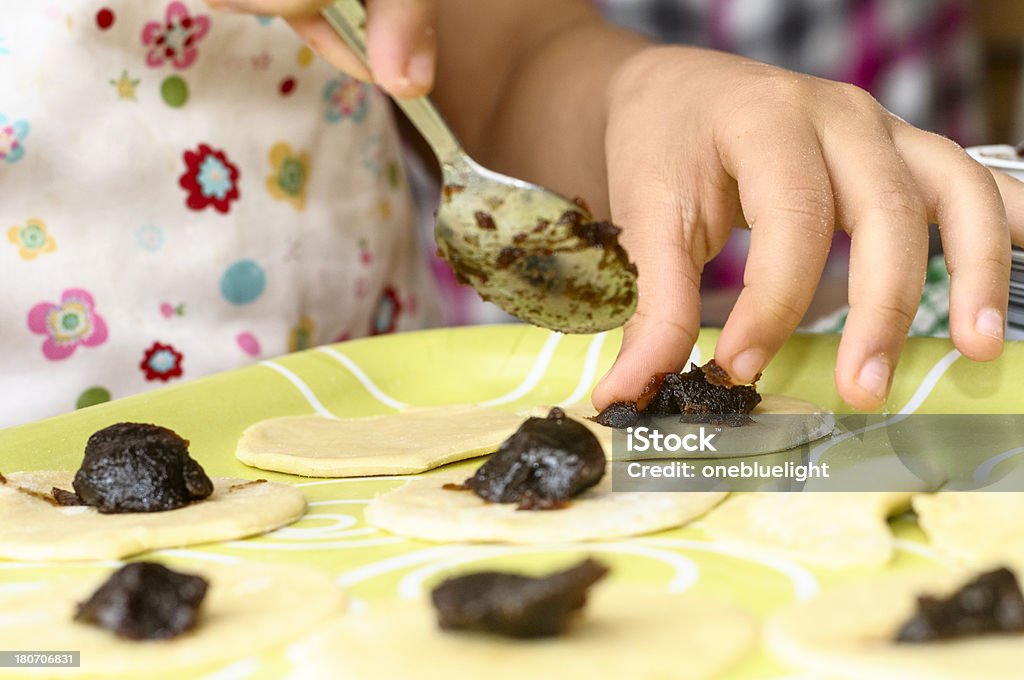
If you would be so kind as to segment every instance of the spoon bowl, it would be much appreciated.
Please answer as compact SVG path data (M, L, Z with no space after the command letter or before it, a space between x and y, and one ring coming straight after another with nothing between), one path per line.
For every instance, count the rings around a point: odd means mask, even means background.
M585 206L543 188L495 173L464 157L444 166L442 195L435 226L435 236L441 255L448 261L460 282L473 286L480 295L520 319L558 331L584 333L601 331L621 325L631 314L636 304L636 270L617 241L618 229L605 222L593 222Z
M636 271L617 239L619 229L607 222L594 222L585 206L539 186L485 169L467 155L429 99L424 97L394 100L429 143L443 171L441 198L436 217L435 237L440 255L449 263L460 283L471 285L480 295L521 320L557 331L571 333L595 333L622 325L634 311L637 299ZM365 12L358 0L336 0L322 9L322 15L363 62L367 63L364 32Z

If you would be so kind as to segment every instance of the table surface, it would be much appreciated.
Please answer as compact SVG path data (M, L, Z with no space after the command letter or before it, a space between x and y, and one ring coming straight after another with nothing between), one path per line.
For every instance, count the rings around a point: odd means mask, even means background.
M613 361L622 335L618 332L588 336L564 336L528 326L504 325L427 331L353 341L268 360L249 367L93 407L40 422L0 431L0 471L78 468L86 438L97 429L122 420L153 422L172 428L191 441L191 452L210 474L267 479L297 484L311 502L308 515L295 524L259 538L150 553L144 557L182 566L248 561L310 563L330 574L350 592L354 607L371 606L386 599L415 597L452 571L488 567L545 571L590 554L610 563L614 578L657 583L670 590L689 589L736 603L761 617L830 585L878 570L823 570L718 544L703 534L700 523L643 537L586 544L525 547L427 543L395 537L365 524L361 510L374 495L402 484L408 476L313 480L247 468L234 458L235 443L243 429L258 420L283 415L323 413L339 416L361 416L392 412L405 406L476 402L520 413L534 406L586 402L592 387ZM892 413L1015 413L1021 408L1024 343L1010 343L1000 361L977 365L960 356L945 339L909 339L886 410ZM812 401L841 414L848 410L835 392L832 375L838 336L793 336L769 368L759 386L762 393L780 393ZM252 656L221 668L198 669L189 677L274 678L286 676L289 666L284 651L253 650ZM898 549L890 570L912 567L942 568L911 516L904 515L891 521ZM107 573L112 564L37 564L0 561L0 588L18 588L70 572ZM760 652L722 680L798 678L800 674ZM710 358L719 331L703 330L693 360ZM456 464L470 471L479 460ZM22 673L0 673L0 677L27 677Z

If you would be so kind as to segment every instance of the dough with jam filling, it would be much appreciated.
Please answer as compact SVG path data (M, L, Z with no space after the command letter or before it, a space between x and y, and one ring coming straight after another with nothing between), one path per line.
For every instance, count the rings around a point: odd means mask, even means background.
M522 417L496 409L472 405L447 405L412 409L393 414L356 418L333 419L312 415L276 417L256 423L243 432L236 449L236 457L245 464L262 469L313 477L344 477L415 474L453 462L493 453L522 423Z
M307 506L303 493L292 485L214 476L214 492L207 498L173 510L143 513L100 514L96 508L85 506L60 506L46 499L53 487L70 489L74 472L10 472L0 490L0 558L19 560L64 561L115 559L157 549L237 539L265 533L303 517Z
M379 495L365 509L366 522L384 530L411 538L439 542L490 542L528 544L603 540L646 534L683 525L707 512L726 496L726 492L612 492L611 476L607 474L598 484L569 501L567 507L550 510L517 510L516 503L488 503L470 491L442 489L445 483L459 484L473 473L465 471L436 474L410 481L403 486Z
M325 677L349 677L364 680L392 680L396 678L416 678L420 680L450 680L457 677L477 677L492 680L563 680L567 677L594 678L660 678L666 680L712 680L746 657L756 645L757 625L750 615L729 604L693 594L668 593L658 587L604 582L594 587L582 612L566 633L555 637L530 640L517 640L481 633L439 630L433 609L427 601L396 602L348 617L316 636L288 650L295 667L294 680L318 680Z
M734 495L707 515L704 521L704 531L715 540L751 550L819 566L837 568L860 566L883 565L891 560L894 550L894 540L886 518L908 506L912 492L862 492L850 493L828 492L757 492Z
M1019 520L1024 514L1024 494L1010 491L978 491L974 492L946 492L914 496L913 507L918 517L918 521L933 547L948 560L967 567L982 568L1007 562L1024 567L1024 536L1020 529Z
M887 575L841 585L786 610L769 623L766 633L767 647L786 662L812 672L814 677L850 680L1018 680L1024 665L1024 634L998 634L923 643L896 643L894 639L899 630L915 611L917 595L947 596L972 578L972 574L912 571Z
M14 649L80 650L81 667L64 672L98 678L119 677L198 677L198 669L215 670L209 667L230 662L288 644L324 627L345 611L345 593L326 575L314 569L295 565L245 564L219 565L201 564L181 568L209 580L209 588L200 610L196 628L169 640L139 641L125 639L97 626L73 620L76 603L86 600L109 576L109 570L60 576L28 590L0 590L0 641ZM37 669L47 677L62 676L58 669Z

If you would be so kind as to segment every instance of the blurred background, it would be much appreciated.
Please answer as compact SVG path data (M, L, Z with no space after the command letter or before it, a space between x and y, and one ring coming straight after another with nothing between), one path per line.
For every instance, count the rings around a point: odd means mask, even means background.
M974 8L982 67L982 75L986 120L990 134L989 140L995 142L1024 140L1024 72L1022 68L1024 49L1024 3L1019 0L974 0L972 4Z

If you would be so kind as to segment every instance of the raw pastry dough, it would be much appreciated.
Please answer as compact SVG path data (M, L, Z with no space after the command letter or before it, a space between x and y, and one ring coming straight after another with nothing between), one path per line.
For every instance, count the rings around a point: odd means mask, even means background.
M442 542L553 543L610 539L644 534L680 526L701 515L725 498L726 492L611 492L611 475L606 475L598 484L574 499L564 509L541 511L518 511L515 504L488 503L470 491L444 490L442 484L463 482L471 473L465 471L432 475L411 481L401 487L377 496L365 509L365 518L368 523L393 533L417 539Z
M514 640L485 634L440 631L431 606L425 602L402 602L348 617L331 628L289 650L296 668L295 679L309 680L336 677L382 680L413 678L420 680L450 680L457 677L476 677L497 680L588 678L657 678L667 680L707 680L715 678L748 654L756 644L756 624L751 616L728 604L689 594L673 594L648 586L608 583L595 586L582 613L566 635L538 640Z
M343 477L412 474L425 471L445 464L491 453L522 424L521 416L495 409L472 405L449 405L412 409L395 414L358 418L333 419L310 415L273 418L256 423L243 432L236 449L236 457L245 464L262 469L314 477Z
M947 492L914 496L913 505L920 525L937 551L950 560L966 566L982 570L1007 563L1024 567L1024 536L1020 530L1019 519L1024 516L1024 494L1011 492Z
M1024 635L989 635L934 643L900 644L891 641L901 626L913 614L918 594L946 596L971 579L973 575L915 571L895 574L842 585L787 610L770 623L767 632L768 647L785 661L817 673L813 676L849 680L1018 680L1024 667Z
M748 549L824 567L843 567L883 565L890 561L894 550L893 537L886 520L888 516L907 506L911 492L807 493L738 493L707 515L704 522L704 531L714 539Z
M138 678L155 674L167 677L190 677L186 669L232 661L287 644L323 627L345 609L344 593L325 573L294 565L241 564L189 566L173 568L203 576L210 583L196 629L166 641L134 641L121 639L107 630L72 620L77 603L86 599L110 574L64 576L29 590L0 591L0 640L14 650L48 649L81 651L81 669L66 669L65 673L105 678L118 673ZM37 669L46 676L59 675L58 669Z
M60 507L17 490L16 485L46 495L54 486L71 491L74 472L38 472L7 473L7 484L0 484L0 558L21 560L64 561L115 559L155 549L235 539L267 532L296 520L305 513L306 501L301 491L290 485L234 478L214 477L214 492L210 497L181 508L163 512L100 515L95 508L82 506Z

